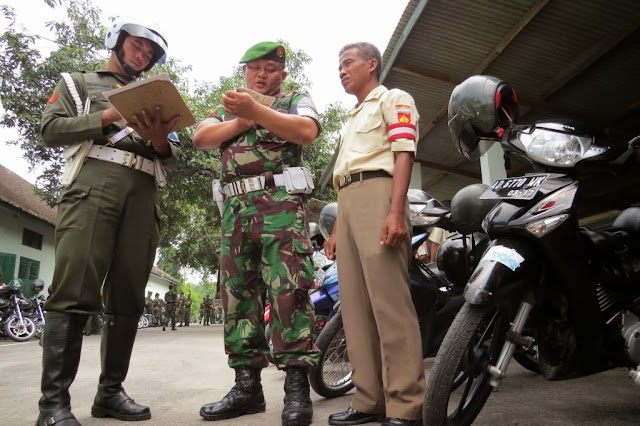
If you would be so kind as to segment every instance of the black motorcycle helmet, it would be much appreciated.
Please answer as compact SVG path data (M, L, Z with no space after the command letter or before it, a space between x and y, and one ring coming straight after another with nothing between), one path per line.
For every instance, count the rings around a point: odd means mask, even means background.
M20 291L22 288L22 280L17 278L16 278L12 280L8 285L9 288L14 291Z
M454 88L450 98L448 109L448 126L456 149L469 160L476 160L490 147L491 143L481 143L482 140L494 140L502 136L505 130L511 125L517 121L519 112L516 93L511 87L499 79L491 76L478 75L469 78Z
M319 219L319 225L320 231L325 240L328 240L333 230L335 223L337 219L337 203L333 202L325 205L321 211Z
M458 191L451 200L451 218L456 230L462 234L470 234L483 231L481 225L483 220L489 212L498 204L500 200L481 200L479 197L488 189L487 185L478 183L467 186Z
M36 294L43 290L44 288L45 283L44 282L42 279L37 279L33 281L32 286L32 290L34 294Z

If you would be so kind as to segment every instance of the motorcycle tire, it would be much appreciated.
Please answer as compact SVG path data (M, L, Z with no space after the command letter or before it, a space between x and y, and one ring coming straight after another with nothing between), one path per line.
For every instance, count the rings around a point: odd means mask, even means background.
M34 335L35 339L40 339L41 334L44 330L45 322L38 318L36 318L32 320L35 324L36 328Z
M352 370L348 357L346 349L346 341L341 313L339 312L327 323L317 339L316 344L322 354L317 366L309 369L309 377L310 385L317 394L326 398L334 398L342 396L354 387L351 376Z
M496 306L476 306L465 303L450 327L434 362L427 387L423 409L423 424L434 425L456 424L471 425L482 409L493 389L489 382L491 377L487 370L487 366L495 363L501 352L512 317L510 309ZM452 397L457 399L452 401Z
M140 316L138 321L138 325L137 328L139 329L144 328L144 317L142 316Z
M18 342L22 342L26 341L30 339L34 336L36 329L34 322L28 317L23 317L23 321L22 325L17 317L11 317L4 325L4 332L6 336L13 340Z

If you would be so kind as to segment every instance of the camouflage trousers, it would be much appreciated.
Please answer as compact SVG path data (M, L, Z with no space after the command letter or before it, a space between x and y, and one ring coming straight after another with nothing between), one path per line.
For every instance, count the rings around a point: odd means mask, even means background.
M167 304L167 306L165 309L165 320L164 325L168 325L175 326L176 322L176 308L173 306L175 305Z
M226 199L222 227L222 238L220 258L221 272L221 299L224 312L224 332L225 350L229 357L229 367L249 366L255 368L265 368L270 360L280 369L288 367L307 367L316 365L320 355L312 340L311 332L314 327L314 309L307 292L313 288L312 246L308 237L302 197L287 194L283 189L268 189ZM270 325L270 336L273 346L271 355L265 337L264 310L265 294L271 304Z

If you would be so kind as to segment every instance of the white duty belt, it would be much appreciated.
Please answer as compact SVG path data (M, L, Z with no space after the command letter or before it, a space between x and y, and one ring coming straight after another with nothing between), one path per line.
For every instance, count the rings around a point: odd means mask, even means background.
M130 152L100 145L93 145L89 152L88 157L119 164L125 167L133 169L155 176L154 162L148 159Z
M223 186L219 189L226 197L230 197L265 189L266 177L261 175L237 180ZM275 186L284 187L285 185L284 174L274 174L273 178Z

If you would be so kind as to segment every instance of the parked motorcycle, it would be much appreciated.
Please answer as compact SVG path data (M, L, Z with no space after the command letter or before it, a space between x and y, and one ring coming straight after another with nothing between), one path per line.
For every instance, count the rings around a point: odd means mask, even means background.
M532 352L536 346L540 372L548 381L578 377L617 367L628 367L634 383L640 383L640 208L624 209L608 228L596 231L581 227L578 219L602 209L622 209L638 199L640 136L621 146L613 139L574 123L555 121L538 122L531 125L518 125L518 99L513 89L498 79L486 76L473 76L455 88L449 102L449 128L457 149L469 159L477 159L492 143L499 142L507 155L522 158L532 165L534 173L497 180L481 197L500 202L485 217L482 226L492 239L464 290L465 303L452 324L436 357L426 391L423 419L427 425L467 425L472 423L482 409L491 392L500 386L515 350ZM526 321L534 332L523 333Z
M34 336L36 329L34 322L28 317L23 314L23 310L31 307L32 302L22 296L22 282L18 279L14 279L7 285L0 288L0 317L1 333L15 341L20 342L26 341Z
M434 356L443 339L447 329L463 303L462 293L464 285L475 265L489 242L488 237L479 231L482 212L486 213L495 204L491 202L478 202L476 188L469 188L459 192L452 200L450 211L424 191L410 189L408 196L410 202L413 231L412 243L413 255L409 267L412 300L417 314L421 333L423 357ZM329 398L341 396L354 387L351 377L351 367L348 356L341 314L337 308L337 313L329 321L318 337L316 343L322 354L318 365L310 369L309 377L312 388L320 395ZM453 235L442 244L438 252L438 263L424 264L416 259L415 255L420 245L426 241L428 236L426 229L432 226L439 227L458 234ZM335 299L338 299L338 284L336 275L336 284L332 290ZM325 231L327 239L330 229ZM321 214L321 226L324 220Z
M35 279L31 286L33 296L29 300L31 301L31 305L23 311L23 315L28 317L34 322L36 329L34 335L35 338L39 339L44 329L45 323L45 317L44 304L45 298L43 294L39 294L44 288L44 281L40 279Z

